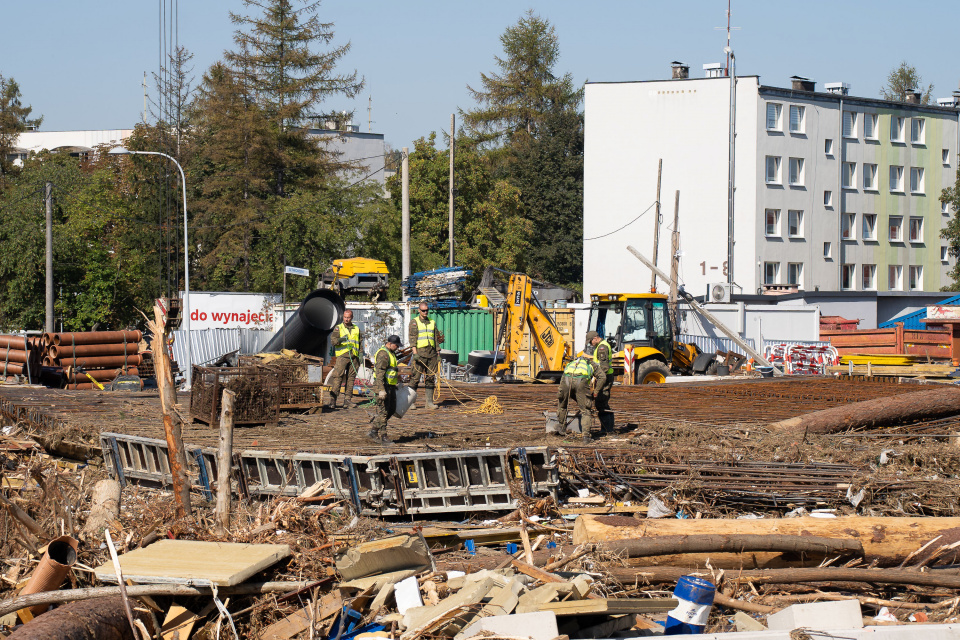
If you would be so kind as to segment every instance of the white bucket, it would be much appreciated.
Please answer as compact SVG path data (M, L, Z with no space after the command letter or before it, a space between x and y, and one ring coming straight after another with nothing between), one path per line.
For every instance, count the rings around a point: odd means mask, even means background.
M399 384L396 391L397 401L394 416L401 419L411 406L415 403L417 396L417 392L413 388Z

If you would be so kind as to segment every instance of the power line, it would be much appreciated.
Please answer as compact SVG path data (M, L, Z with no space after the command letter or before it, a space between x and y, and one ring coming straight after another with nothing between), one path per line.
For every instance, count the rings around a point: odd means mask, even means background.
M584 241L587 241L599 239L612 235L622 230L631 225L652 209L656 204L657 206L657 201L654 201L651 205L632 220L619 228L615 230L608 233L602 235L589 238L584 238Z

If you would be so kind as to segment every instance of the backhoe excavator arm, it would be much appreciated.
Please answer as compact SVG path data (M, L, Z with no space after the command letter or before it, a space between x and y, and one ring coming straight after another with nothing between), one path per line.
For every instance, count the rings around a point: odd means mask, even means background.
M540 307L532 294L532 283L529 277L521 274L515 274L510 277L509 288L504 306L504 312L506 319L504 347L504 362L493 368L493 376L500 375L513 369L515 364L522 355L521 347L526 325L530 327L532 339L540 356L543 371L562 372L566 353L566 341L552 320Z

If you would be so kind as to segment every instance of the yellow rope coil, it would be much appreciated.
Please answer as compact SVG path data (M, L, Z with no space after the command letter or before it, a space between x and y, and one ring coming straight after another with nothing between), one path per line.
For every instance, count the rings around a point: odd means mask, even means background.
M482 402L480 406L474 409L462 411L463 413L470 414L485 414L500 415L504 413L504 407L499 402L496 396L489 396Z

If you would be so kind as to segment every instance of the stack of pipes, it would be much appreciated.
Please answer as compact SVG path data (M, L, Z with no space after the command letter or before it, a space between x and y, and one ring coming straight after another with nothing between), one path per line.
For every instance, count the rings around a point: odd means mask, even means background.
M9 376L26 376L32 381L38 380L41 372L41 339L37 337L31 337L15 335L0 335L0 370L3 379Z
M146 355L140 353L140 343L143 337L140 330L124 331L79 332L67 333L46 333L41 337L44 347L43 365L49 367L60 367L63 371L67 389L91 389L95 386L91 379L101 382L109 382L121 375L139 375L139 368Z

